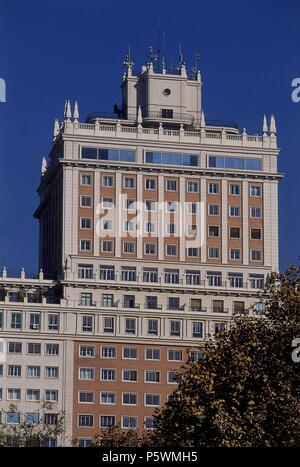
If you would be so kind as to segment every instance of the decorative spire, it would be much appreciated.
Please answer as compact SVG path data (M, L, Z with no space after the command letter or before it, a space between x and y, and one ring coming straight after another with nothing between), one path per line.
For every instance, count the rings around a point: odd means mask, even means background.
M59 126L59 122L58 119L55 119L54 124L53 136L53 140L55 140L58 135L60 130Z
M77 100L75 100L74 109L73 115L74 121L75 122L77 123L79 118L79 113L78 104Z
M273 114L271 115L270 124L270 133L275 135L276 133L276 127L275 118Z
M138 106L138 111L137 122L140 126L142 124L143 120L142 115L141 106Z
M70 121L72 115L71 112L71 107L70 100L66 100L65 104L64 119L66 121Z
M181 69L181 67L185 65L183 52L182 50L182 46L180 42L179 47L179 69Z
M43 157L42 160L41 170L41 174L43 177L46 172L47 170L47 162L46 157Z
M199 66L200 56L199 52L196 52L195 55L195 63L193 67L192 68L193 77L197 80L198 76L198 73L200 73Z
M263 119L263 133L264 135L268 133L268 128L266 114L264 114Z
M204 111L202 110L201 110L200 125L201 129L202 128L206 126L205 119Z

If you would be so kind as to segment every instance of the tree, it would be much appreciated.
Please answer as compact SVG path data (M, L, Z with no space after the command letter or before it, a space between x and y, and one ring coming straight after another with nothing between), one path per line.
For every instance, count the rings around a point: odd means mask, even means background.
M178 387L162 410L156 417L154 434L156 439L156 445L173 446L212 447L216 446L239 447L267 447L294 446L300 433L300 405L299 401L300 379L300 364L292 360L293 345L293 340L300 337L300 277L298 268L292 266L286 274L272 274L266 290L265 311L261 317L240 316L235 318L230 329L217 335L215 344L209 343L200 349L204 351L204 358L198 362L190 360L180 371Z
M154 446L152 439L153 435L152 431L142 430L137 430L133 429L123 430L118 426L104 429L93 439L91 446L94 447L145 447Z
M35 411L30 414L20 412L17 406L13 405L10 406L7 412L2 411L2 413L11 415L16 413L19 423L10 424L0 423L0 447L44 447L49 439L56 439L64 432L64 414L62 413L55 414L49 410L53 409L51 403L45 403ZM53 415L53 419L50 424L46 419L46 412ZM34 417L38 415L38 420Z

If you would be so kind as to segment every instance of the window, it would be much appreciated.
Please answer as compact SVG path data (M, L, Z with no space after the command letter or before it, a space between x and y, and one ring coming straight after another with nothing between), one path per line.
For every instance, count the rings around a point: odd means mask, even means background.
M168 309L171 310L179 310L180 308L180 298L178 297L168 297Z
M262 187L259 185L251 185L250 188L250 196L255 197L260 197L262 192Z
M156 188L156 180L154 179L145 179L145 189L148 190L155 190Z
M19 365L8 365L7 376L14 377L21 377L21 366Z
M58 400L58 390L48 389L46 389L45 392L45 400L48 401L53 402L57 402Z
M0 311L0 327L2 330L3 326L3 311Z
M262 236L261 231L261 229L250 229L251 233L251 239L261 240Z
M255 171L261 170L261 159L251 158L227 157L223 157L209 156L209 160L208 163L209 167L216 168L242 169L243 170L257 170Z
M48 330L54 331L58 331L59 329L59 315L57 314L49 314L48 317Z
M115 392L101 392L100 395L100 403L102 404L111 405L116 403L116 396Z
M104 317L104 324L103 329L104 333L113 333L114 331L114 317Z
M230 195L232 195L236 196L240 195L240 185L234 184L230 184L230 188L229 191Z
M113 242L110 240L105 240L101 241L101 251L105 253L109 253L113 251Z
M229 213L231 217L240 217L240 208L239 206L231 205L229 208Z
M92 306L92 293L81 293L80 296L81 297L80 304L82 306Z
M115 267L113 266L109 266L101 265L100 268L100 280L114 280L115 278Z
M40 417L38 413L33 412L29 412L25 414L25 423L29 425L35 425L39 424L40 420Z
M160 383L160 371L146 370L145 373L145 383Z
M78 264L78 278L81 279L92 279L93 277L93 266L91 265Z
M249 279L250 287L254 289L263 289L264 285L264 276L262 275L254 274L250 274Z
M92 176L90 175L85 174L81 174L81 185L86 185L90 186L92 183Z
M39 366L34 366L30 365L28 366L27 367L27 377L34 378L40 378L40 373L41 367Z
M251 250L251 261L262 261L262 250Z
M170 336L176 337L180 337L181 333L181 322L176 320L171 320L170 323Z
M219 205L215 204L209 204L209 215L212 216L218 216L219 214Z
M197 225L195 224L188 224L188 235L193 236L197 234Z
M218 259L220 256L220 249L217 247L209 247L208 251L208 255L210 259Z
M111 415L104 415L100 417L100 427L103 428L114 427L116 423L115 418L115 416Z
M149 152L147 151L145 155L145 162L153 164L174 165L197 166L198 162L197 155L191 154L187 154L159 152Z
M234 301L233 304L233 310L234 314L244 314L245 310L245 303L241 301Z
M17 388L8 388L7 391L7 400L19 400L17 401L21 400L21 389Z
M80 219L80 228L83 229L90 230L92 226L92 220L91 218L87 218L85 217Z
M39 343L28 343L27 346L27 353L33 355L40 355L41 353L41 344Z
M208 272L207 275L208 285L211 286L221 286L222 284L221 279L222 281L222 277L220 272Z
M90 438L77 438L78 444L77 442L77 446L81 448L85 448L90 447L92 443L92 439Z
M145 205L145 210L148 211L155 211L156 206L156 202L152 200L146 200L144 201Z
M157 296L146 296L146 308L149 309L157 309L158 307L158 300Z
M213 312L219 313L223 313L225 311L224 308L224 301L222 300L213 300L212 305L213 303Z
M59 355L59 344L49 343L47 343L46 346L45 351L45 355Z
M94 392L90 391L79 391L79 395L78 400L79 403L90 403L88 404L94 403Z
M54 367L46 366L45 369L45 376L46 378L57 379L59 376L59 367Z
M21 329L22 321L22 317L21 313L17 312L12 312L11 315L11 328L14 329Z
M187 191L190 192L194 193L198 192L198 183L195 181L188 181L187 187Z
M155 360L159 361L160 359L160 349L158 348L146 348L145 351L145 360Z
M94 380L94 369L92 368L79 368L79 380Z
M219 226L209 226L208 229L208 233L209 237L219 237Z
M155 255L156 253L156 244L146 243L145 246L145 255Z
M133 347L124 347L123 350L123 359L137 359L137 348Z
M171 244L170 244L166 246L166 255L169 256L176 256L177 254L177 245Z
M145 222L144 229L145 233L155 233L155 223L151 222Z
M40 390L38 389L27 389L26 392L26 400L29 401L33 401L37 402L40 401Z
M166 225L166 233L168 234L172 234L170 235L176 234L176 225L173 223L169 223L167 224Z
M175 213L176 211L176 203L172 201L167 201L166 208L166 212Z
M179 282L179 271L177 270L170 269L166 269L164 273L164 277L165 283L170 284L178 284Z
M102 179L102 186L105 187L113 187L113 177L111 176L103 176Z
M114 347L102 347L101 350L101 358L116 358L116 348Z
M201 281L201 278L200 271L187 270L186 273L185 278L186 276L186 284L189 285L200 285Z
M122 396L122 405L137 405L137 394L135 393L123 393Z
M115 381L116 379L116 370L112 369L101 369L101 380L104 381Z
M148 416L144 417L144 423L145 429L153 429L154 427L154 417L152 416Z
M192 325L192 337L197 338L202 338L203 336L203 326L202 322L193 322Z
M125 333L130 334L135 334L136 332L136 319L134 318L125 318Z
M129 382L137 382L137 370L122 370L122 381L124 382L128 381Z
M214 329L215 334L217 334L221 332L225 332L226 330L226 324L224 323L215 323L215 327L214 325L215 331Z
M254 218L261 218L261 208L259 207L251 207L251 217Z
M182 360L182 352L181 350L173 349L169 349L168 352L168 360L170 361L174 361L181 362Z
M135 244L134 242L130 242L126 241L124 242L123 243L123 253L127 254L131 254L135 252Z
M229 273L228 278L229 282L229 286L232 287L238 288L243 287L243 275L238 273Z
M92 415L78 415L78 426L81 427L93 427L94 425L94 416Z
M8 345L8 353L21 354L22 352L22 343L20 342L9 342Z
M229 231L230 237L231 238L240 238L240 228L238 227L230 227Z
M128 188L130 189L135 187L135 179L131 177L124 177L123 182L123 184L124 188Z
M111 219L103 219L102 222L102 227L103 231L111 231L113 226L113 223Z
M113 307L114 305L114 295L112 294L103 294L102 297L102 306L107 307Z
M122 274L121 279L124 281L136 281L136 268L134 267L122 267Z
M158 281L158 270L155 268L144 268L143 271L143 282L148 282L157 283Z
M58 414L52 413L46 413L44 417L44 419L45 425L49 426L50 425L57 425L58 421Z
M135 308L135 296L133 295L124 295L123 300L123 304L124 308Z
M110 209L113 208L113 198L109 197L103 197L102 200L102 208Z
M202 300L200 299L191 299L191 307L190 305L191 311L201 311L202 309Z
M80 250L83 251L90 251L91 249L91 240L80 240Z
M188 203L188 214L197 214L197 203L193 202L192 203Z
M8 412L6 415L6 423L9 424L19 424L20 422L20 413L18 412Z
M173 119L173 109L161 109L161 117L164 118L169 119Z
M200 351L191 351L190 356L192 361L198 361L203 360L204 356L204 352Z
M145 406L150 406L159 407L160 405L160 395L158 394L145 394Z
M158 320L149 319L148 321L147 319L147 331L148 335L152 335L157 336L158 334Z
M218 194L219 192L219 183L209 183L208 188L209 195L210 194Z
M167 378L168 385L169 384L177 384L178 380L178 376L177 372L173 371L168 371Z
M89 208L93 205L92 204L91 196L80 196L80 207L85 208Z
M94 346L90 346L82 345L80 347L79 356L82 357L88 357L90 358L95 356L95 351Z
M233 260L240 260L241 258L241 250L239 249L230 249L230 259Z
M166 185L166 190L169 191L177 191L177 182L176 180L168 179L167 178Z
M82 315L82 332L93 332L93 316L88 315L84 315L83 317Z

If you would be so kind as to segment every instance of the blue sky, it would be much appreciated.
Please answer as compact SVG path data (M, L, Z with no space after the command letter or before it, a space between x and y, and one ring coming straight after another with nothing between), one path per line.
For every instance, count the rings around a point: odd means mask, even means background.
M78 99L81 121L92 111L111 111L115 102L120 102L120 86L123 70L122 63L130 42L136 71L144 64L150 44L155 44L157 15L161 16L161 29L166 33L166 57L176 65L178 54L178 44L182 45L188 67L192 66L195 50L200 52L200 66L203 82L203 106L207 117L237 121L241 128L246 127L248 132L260 132L263 113L276 115L279 145L282 149L279 160L279 168L286 176L280 184L280 269L285 269L289 263L296 263L300 254L299 230L300 224L300 105L291 101L291 81L300 75L300 0L226 0L153 0L149 1L123 0L74 0L28 1L0 0L0 77L5 79L7 86L7 102L0 105L0 266L7 265L10 272L18 272L23 265L31 273L37 272L38 256L38 226L32 215L38 204L36 189L39 179L41 158L48 153L51 146L53 122L57 116L61 121L65 98Z

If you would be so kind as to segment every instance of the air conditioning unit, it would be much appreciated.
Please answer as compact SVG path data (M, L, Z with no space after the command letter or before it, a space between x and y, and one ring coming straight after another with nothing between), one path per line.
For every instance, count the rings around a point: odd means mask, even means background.
M32 330L33 329L37 330L40 329L40 325L38 324L33 324L32 326Z

